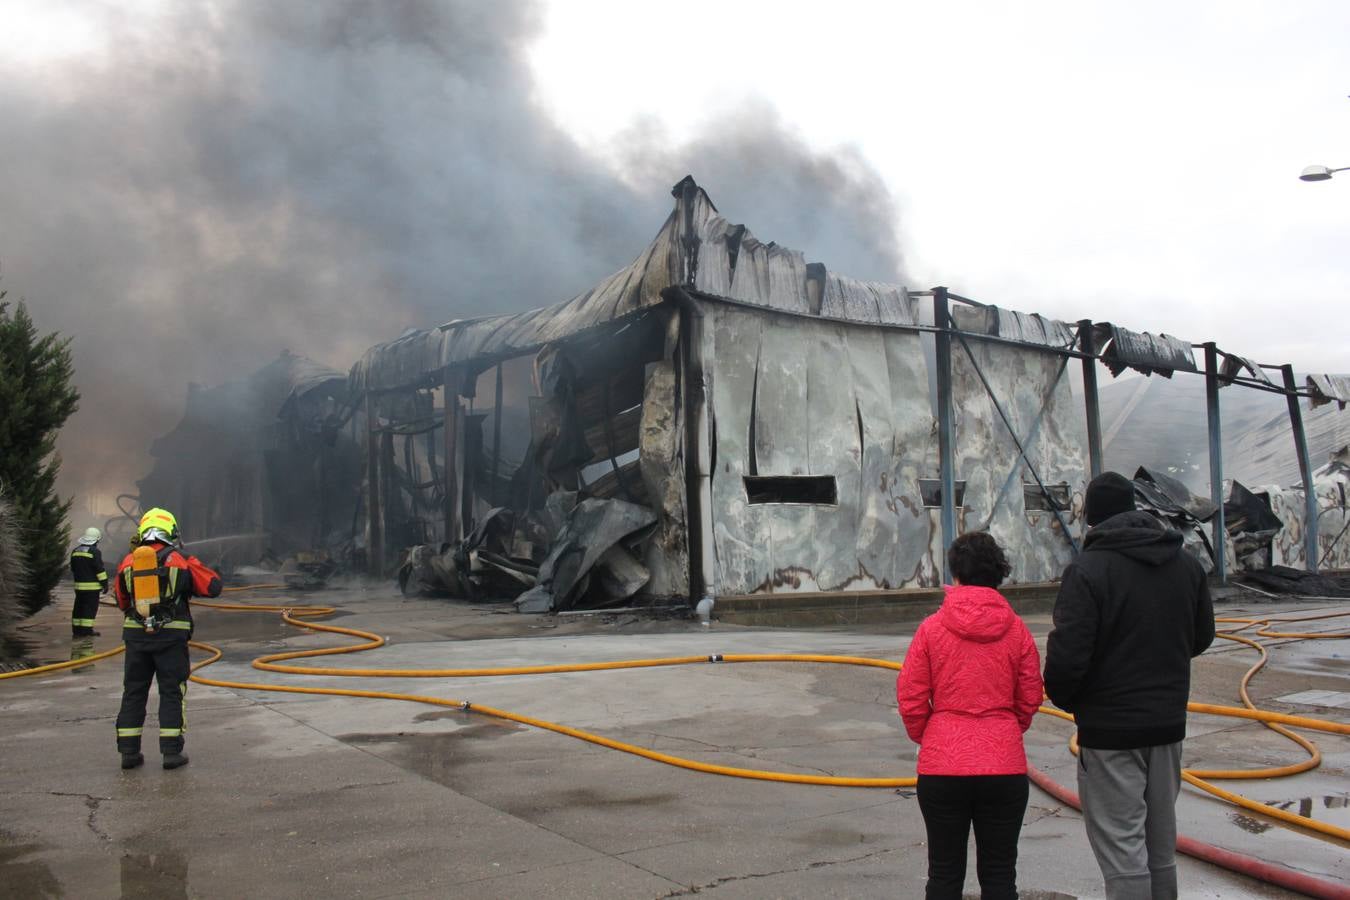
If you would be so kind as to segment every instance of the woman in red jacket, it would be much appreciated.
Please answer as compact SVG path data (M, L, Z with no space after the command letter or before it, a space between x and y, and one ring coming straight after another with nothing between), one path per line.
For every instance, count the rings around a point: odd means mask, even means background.
M920 745L917 764L918 798L928 836L927 898L961 898L965 878L967 841L972 822L975 830L978 878L984 900L1015 898L1017 843L1029 796L1023 737L1043 697L1038 650L1028 629L996 589L1011 570L1003 551L989 534L975 531L955 539L947 556L955 584L949 587L940 610L923 621L909 646L897 684L899 710L909 737Z

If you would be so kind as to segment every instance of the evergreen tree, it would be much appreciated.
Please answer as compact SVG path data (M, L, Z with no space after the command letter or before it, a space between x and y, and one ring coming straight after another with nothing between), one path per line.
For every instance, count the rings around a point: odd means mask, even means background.
M0 489L0 631L8 626L18 615L22 587L26 582L18 530L13 513L2 486Z
M47 604L67 562L70 500L63 502L55 495L55 483L60 464L55 445L57 431L78 407L79 394L74 387L70 338L61 339L56 333L40 336L22 301L10 314L4 291L0 291L0 482L12 506L28 576L19 596L20 611L29 615Z

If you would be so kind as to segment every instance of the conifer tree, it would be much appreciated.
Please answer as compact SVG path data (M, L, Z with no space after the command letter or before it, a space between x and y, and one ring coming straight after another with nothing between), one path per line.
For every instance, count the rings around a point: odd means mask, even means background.
M17 603L22 613L31 614L47 604L67 562L70 500L62 502L54 491L61 460L54 450L57 431L78 407L79 394L73 385L73 364L69 339L54 333L40 336L23 302L11 311L0 290L0 483L11 505L28 574Z
M0 487L0 631L8 626L19 614L20 594L25 583L24 566L19 540L18 531L11 508L5 496L4 490Z

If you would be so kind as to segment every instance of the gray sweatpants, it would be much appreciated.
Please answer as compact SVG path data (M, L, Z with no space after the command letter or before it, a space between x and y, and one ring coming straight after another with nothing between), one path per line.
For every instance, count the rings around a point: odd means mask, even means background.
M1175 803L1179 792L1182 742L1128 750L1080 749L1078 783L1087 836L1104 878L1107 900L1175 900L1178 896L1175 853L1176 837Z

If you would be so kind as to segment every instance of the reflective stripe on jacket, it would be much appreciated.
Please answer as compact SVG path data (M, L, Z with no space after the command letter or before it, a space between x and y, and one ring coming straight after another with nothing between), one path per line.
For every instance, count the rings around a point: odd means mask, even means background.
M100 591L106 589L108 584L108 577L99 548L95 545L79 545L70 555L70 567L76 591Z

